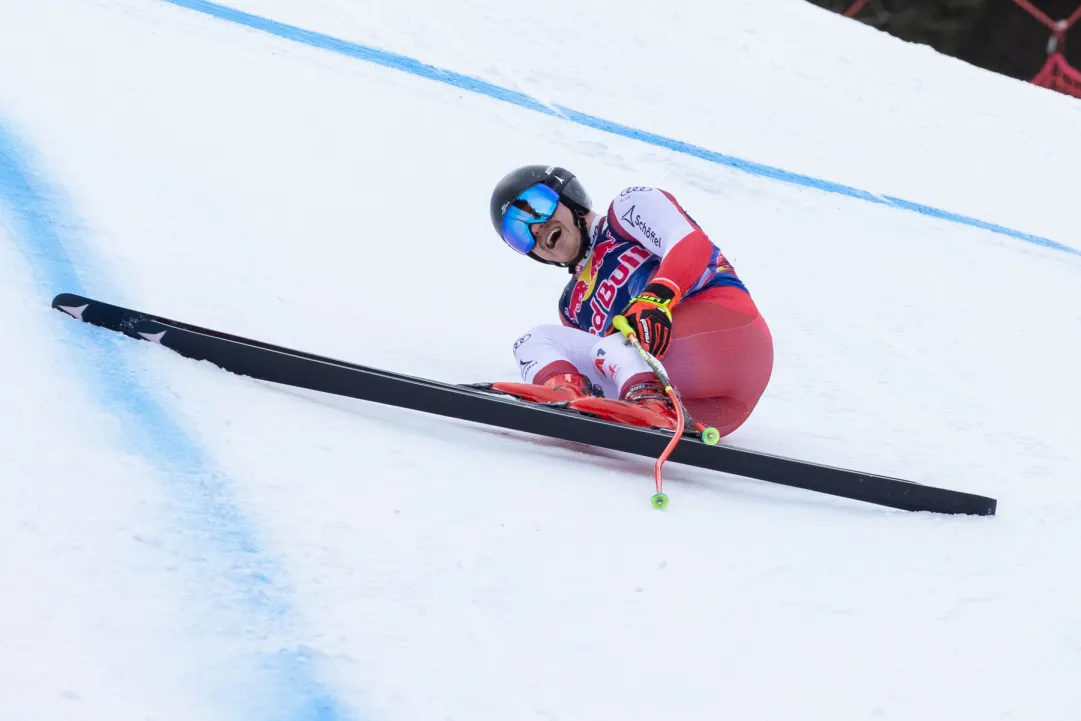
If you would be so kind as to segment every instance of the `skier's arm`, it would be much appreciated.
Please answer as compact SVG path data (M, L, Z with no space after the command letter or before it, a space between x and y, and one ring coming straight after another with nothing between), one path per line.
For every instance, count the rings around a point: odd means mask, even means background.
M714 245L700 229L696 229L675 243L663 259L651 283L663 283L673 290L675 294L672 305L678 303L700 278L706 270L714 252Z
M609 207L608 221L614 232L633 239L662 259L656 272L643 290L620 314L646 349L660 359L667 352L672 336L672 310L707 271L716 248L698 225L685 212L672 195L662 190L650 188L627 188Z
M650 284L659 283L671 291L672 305L678 303L707 270L715 250L713 243L697 224L690 218L671 194L663 190L650 188L628 188L610 205L607 222L620 234L632 238L656 255L661 257L662 261Z

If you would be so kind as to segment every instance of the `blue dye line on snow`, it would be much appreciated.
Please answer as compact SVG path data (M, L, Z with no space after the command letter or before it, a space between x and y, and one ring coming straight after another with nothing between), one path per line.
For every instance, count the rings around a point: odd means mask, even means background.
M440 82L590 128L632 139L769 179L858 199L992 232L1081 257L1081 250L1039 236L895 197L879 195L853 187L756 163L580 112L558 105L547 105L528 95L477 78L432 66L403 55L343 40L258 16L204 0L162 0L168 3L196 11L286 39Z
M67 319L56 313L57 329L63 328L79 356L71 359L81 368L94 395L110 413L121 417L127 449L143 457L164 481L185 532L184 541L193 541L188 562L204 566L200 581L223 585L226 590L208 594L208 602L224 602L230 620L238 619L236 631L238 638L251 628L261 637L287 627L294 614L273 576L279 574L275 564L259 546L256 536L231 497L231 483L164 407L138 381L138 368L128 360L135 347L132 340ZM13 135L0 123L0 209L8 205L9 231L15 246L26 259L43 294L41 299L46 308L56 291L83 293L83 286L70 253L78 243L71 229L58 219L71 217L63 202L37 179ZM224 705L256 721L344 721L351 718L341 703L316 681L312 661L304 650L293 649L251 657L250 668L237 669L248 680L231 687ZM229 678L212 681L230 684Z

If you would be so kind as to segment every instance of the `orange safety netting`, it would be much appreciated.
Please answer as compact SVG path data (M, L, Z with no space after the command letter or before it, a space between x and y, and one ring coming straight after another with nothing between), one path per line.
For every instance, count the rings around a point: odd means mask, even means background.
M1055 21L1028 0L1013 0L1017 4L1053 32L1047 47L1048 58L1044 66L1031 82L1036 85L1081 98L1081 72L1070 65L1063 54L1067 31L1081 19L1081 5L1068 19ZM843 13L847 17L853 17L863 9L869 0L857 0Z
M869 0L857 0L843 13L845 17L853 17L860 12L863 7Z
M1034 84L1076 97L1081 98L1081 73L1070 65L1063 54L1067 32L1071 26L1081 19L1081 6L1066 20L1053 21L1050 17L1036 7L1028 0L1015 0L1015 2L1053 32L1047 47L1048 57L1044 66L1032 81Z
M1081 72L1069 65L1061 53L1056 52L1050 55L1045 65L1032 81L1033 84L1047 88L1076 97L1081 99Z

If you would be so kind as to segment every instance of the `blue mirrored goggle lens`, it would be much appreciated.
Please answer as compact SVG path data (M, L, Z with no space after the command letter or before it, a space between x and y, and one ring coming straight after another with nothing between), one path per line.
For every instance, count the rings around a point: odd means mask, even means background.
M505 242L516 251L522 254L528 254L536 243L529 225L545 222L551 218L555 211L559 201L559 197L555 190L544 185L534 185L524 191L509 204L504 212L501 233Z

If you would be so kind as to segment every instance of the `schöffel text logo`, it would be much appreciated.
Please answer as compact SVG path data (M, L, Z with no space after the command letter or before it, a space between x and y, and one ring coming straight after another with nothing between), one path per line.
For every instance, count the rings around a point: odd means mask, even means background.
M648 224L642 220L641 215L636 213L636 206L632 204L631 208L620 218L629 226L637 229L658 248L662 248L662 240Z

